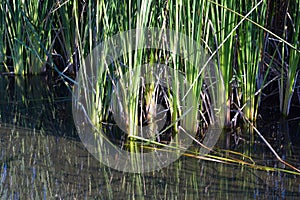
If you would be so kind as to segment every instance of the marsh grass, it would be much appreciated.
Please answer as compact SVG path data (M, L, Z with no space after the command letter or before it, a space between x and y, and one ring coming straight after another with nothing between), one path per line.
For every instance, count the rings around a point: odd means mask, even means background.
M286 18L286 24L290 20L293 25L293 34L286 32L286 36L290 34L294 37L291 42L286 38L282 38L264 27L267 0L250 2L226 0L214 1L189 1L185 0L153 1L140 0L134 1L71 1L43 1L43 5L37 0L27 4L16 0L12 1L2 1L0 18L1 22L0 29L5 33L1 35L0 48L0 57L4 62L3 71L12 71L16 74L38 73L47 61L58 72L59 76L66 77L65 70L72 65L79 66L82 72L77 78L81 80L73 84L82 85L80 89L87 100L86 113L94 125L99 126L107 122L115 122L110 118L111 112L111 97L118 87L122 91L118 95L123 97L124 126L129 139L128 144L130 152L139 152L138 135L138 125L141 121L141 117L143 109L139 108L142 93L145 100L145 105L150 122L155 114L152 110L157 99L155 92L156 83L145 85L140 78L141 71L140 66L146 63L152 63L160 62L167 65L172 69L174 81L165 95L168 103L168 110L171 114L170 125L174 133L178 133L181 127L180 120L188 114L190 118L196 119L199 124L203 121L206 127L214 123L213 108L210 103L219 97L204 90L211 87L219 76L222 80L216 90L225 87L226 109L226 125L230 126L231 120L230 111L234 104L238 105L236 110L242 111L246 118L255 121L260 101L259 94L265 83L257 78L262 73L265 81L269 71L263 68L266 39L264 34L269 33L283 45L281 50L283 67L288 63L288 68L282 68L280 89L281 109L287 116L290 105L291 99L297 78L299 59L298 41L299 29L299 0ZM176 32L185 34L204 47L206 53L215 70L215 74L201 74L203 68L191 66L206 57L202 55L193 56L195 52L186 52L193 63L189 64L186 59L173 55L169 52L149 51L138 49L146 39L143 34L132 46L128 45L128 38L122 38L120 45L129 52L123 55L109 66L100 61L110 54L109 50L99 57L98 52L92 53L97 45L103 41L120 32L145 27L158 27L163 30L171 29ZM188 89L196 98L195 109L190 113L184 113L179 97L182 89L180 86L186 84L179 78L181 73L192 86ZM55 66L51 58L53 53L59 54L64 60L64 64L60 66ZM175 49L186 41L170 39L171 46ZM135 72L127 83L123 78L133 71ZM88 65L101 65L95 69L88 69ZM238 102L234 102L233 95L237 95ZM173 140L179 144L177 134ZM150 139L145 142L158 144ZM174 151L183 148L179 146ZM93 92L92 98L88 93ZM7 66L10 62L14 66ZM269 68L274 67L270 64Z
M11 64L14 66L5 66L7 67L3 70L7 72L12 72L15 74L37 74L41 72L41 67L45 64L50 46L52 41L51 40L52 19L49 15L50 9L52 5L50 1L46 1L42 4L37 1L24 2L14 1L11 2L7 1L2 1L1 9L1 13L4 13L5 24L3 22L4 28L4 40L2 41L6 47L2 49L6 51L6 56L9 56L6 64Z
M270 37L264 38L266 33L282 43L281 53L283 67L281 72L280 93L280 109L287 116L289 112L290 104L297 77L297 67L299 60L298 40L299 28L298 24L299 18L299 1L289 5L285 18L285 24L288 28L282 36L275 33L265 28L266 18L265 13L269 12L266 0L247 3L241 1L233 2L228 0L216 1L187 1L183 0L157 1L121 1L111 2L101 1L97 2L69 1L45 1L42 5L39 1L22 2L14 1L1 1L1 26L2 38L0 43L1 51L0 58L2 70L7 72L12 71L16 74L36 74L42 71L46 63L53 66L60 76L67 78L65 74L67 70L76 70L79 66L83 65L82 61L93 49L99 43L112 35L125 30L142 27L159 27L163 29L171 29L183 33L192 38L199 44L203 45L208 52L216 56L212 58L224 81L227 104L226 125L230 124L230 110L232 103L236 103L248 119L255 120L260 102L259 94L255 95L263 86L263 80L258 78L262 74L265 78L268 74L264 65L265 44ZM178 58L171 58L175 70L182 71L190 82L198 84L193 84L193 92L200 98L202 83L198 69L190 70L188 64ZM121 60L127 62L127 66L129 71L141 63L143 55L139 51L125 57ZM108 104L104 97L106 91L110 91L111 85L107 84L98 90L99 100L97 109L104 109ZM61 66L56 66L51 58L53 53L60 55L65 62ZM107 72L103 72L99 82L107 82ZM261 3L258 7L245 18L243 18L251 8ZM136 100L130 100L133 107L127 109L137 110ZM175 111L179 105L175 98L171 107ZM105 111L97 121L107 119L108 115ZM234 102L233 95L237 91L237 102ZM179 117L174 111L173 120ZM239 20L245 21L239 25ZM131 116L133 121L136 121L135 117ZM157 54L152 57L158 58Z
M22 21L22 11L21 7L16 5L19 5L14 0L12 4L10 4L7 2L3 2L2 12L5 13L7 12L7 16L5 19L7 27L7 31L6 32L8 41L7 41L11 54L11 58L14 65L13 69L15 74L25 74L25 64L23 60L23 56L25 56L25 48L23 44L22 43L25 39L25 38Z
M256 121L258 103L258 99L255 93L260 89L259 86L263 86L258 77L259 71L262 67L263 63L263 57L264 51L263 47L264 41L264 31L256 27L252 22L246 21L240 26L238 35L237 58L237 81L240 91L241 100L244 115L252 121ZM266 1L262 5L255 9L253 13L251 13L250 18L254 21L258 23L262 26L264 26L264 20L265 18L264 13L266 13ZM252 7L258 3L258 2L245 3L241 2L239 10L241 11L247 12L247 8Z
M227 107L226 120L225 122L228 126L230 123L230 108L231 100L230 96L232 92L231 88L231 84L233 80L234 52L235 39L235 35L233 31L237 23L237 18L236 14L224 8L229 8L236 11L236 2L228 0L224 0L219 4L215 4L214 2L210 2L210 25L209 29L211 29L212 38L211 42L215 48L216 54L216 63L221 72L223 79L225 87L225 96L227 103Z
M181 1L177 0L163 1L139 1L88 2L84 3L76 1L72 4L67 2L56 7L55 13L59 26L55 33L61 37L61 44L67 43L64 52L66 58L71 59L72 52L78 48L78 59L82 72L79 76L79 80L76 84L83 85L80 89L87 100L86 114L91 120L94 125L99 126L103 123L114 122L110 117L111 109L112 94L116 94L118 99L122 99L122 105L124 128L128 138L126 145L133 156L141 150L142 142L151 143L150 147L162 147L153 138L141 140L138 134L139 124L143 123L141 119L143 111L151 111L156 101L155 94L155 84L143 85L140 75L142 70L138 67L146 63L162 62L167 63L174 73L172 91L168 91L166 96L169 104L168 110L171 114L170 124L174 133L178 133L181 127L180 120L186 114L182 110L182 106L179 98L181 89L180 85L185 84L179 80L179 73L183 74L191 85L190 90L197 100L197 105L190 117L198 120L199 125L203 119L206 127L214 122L214 116L210 115L212 107L209 102L219 97L203 90L205 84L209 87L214 84L215 78L221 76L225 87L225 93L227 104L226 121L227 125L231 123L230 108L233 103L233 87L237 93L239 104L237 109L243 111L243 116L251 120L256 119L259 102L259 93L264 83L257 79L258 75L262 70L266 29L264 28L266 5L264 0L247 3L241 1L235 2L225 0L220 2L207 1ZM206 52L209 56L217 74L205 74L209 77L201 76L201 68L192 67L186 60L166 52L140 50L139 48L146 39L143 34L133 45L128 45L128 38L122 38L120 46L128 51L112 64L106 65L100 61L112 53L109 49L97 60L97 52L90 54L99 43L119 32L144 27L158 27L164 30L169 29L185 34L204 47ZM171 40L169 41L174 49L180 46L184 41ZM204 57L199 56L190 56L195 64ZM145 101L145 108L140 109L141 92ZM147 112L149 119L153 120L154 112ZM95 69L88 69L88 65L101 65ZM173 134L173 140L179 144L177 134ZM125 76L134 71L128 82ZM264 79L267 75L267 71L264 71ZM179 146L174 151L179 150L183 147ZM89 92L93 92L93 96L89 96ZM188 56L194 52L187 52ZM69 32L75 29L74 34ZM69 16L71 12L75 17ZM141 86L145 90L140 90ZM208 98L208 102L203 101Z
M285 116L288 116L289 114L291 103L292 96L293 96L298 76L299 68L299 49L298 51L294 49L288 48L284 46L283 52L285 52L287 48L290 51L286 53L285 54L288 54L287 62L288 64L284 62L282 67L287 69L281 74L285 74L286 75L282 77L283 80L286 79L285 83L285 87L283 86L283 82L281 82L281 104L280 108L282 112ZM291 24L291 33L285 32L285 35L291 35L291 42L298 50L300 46L299 43L300 25L299 27L300 21L300 2L299 0L294 2L294 4L290 4L288 10L287 14L285 18L285 25Z
M23 20L22 26L24 29L24 40L22 43L26 49L25 51L26 55L25 64L25 70L27 74L37 74L41 72L41 67L46 61L49 54L48 50L50 47L52 40L51 33L52 19L53 18L49 17L50 10L52 6L51 1L46 0L41 4L40 2L32 1L24 2L23 6L22 17L22 22Z

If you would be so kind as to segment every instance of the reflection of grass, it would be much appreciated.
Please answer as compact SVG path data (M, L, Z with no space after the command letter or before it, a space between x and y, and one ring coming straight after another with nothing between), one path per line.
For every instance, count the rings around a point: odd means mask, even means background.
M68 88L62 83L58 83L54 88L52 84L46 83L46 80L40 76L22 77L24 76L5 76L0 78L0 124L3 123L11 124L25 128L36 129L38 130L42 128L45 130L57 130L52 134L61 135L74 135L73 119L71 113L71 94Z
M72 198L82 199L86 198L111 199L155 199L199 199L210 197L229 195L237 196L241 190L245 192L243 196L253 194L258 188L265 190L278 181L286 180L281 185L280 190L285 191L287 198L298 193L299 174L283 169L258 165L259 155L252 155L255 159L243 154L225 150L218 150L212 155L206 157L196 156L194 151L189 151L179 160L170 166L159 171L143 174L134 174L119 172L101 165L95 158L89 155L80 142L60 137L49 136L47 132L35 132L14 127L0 128L1 139L1 148L5 153L0 162L0 193L2 199L29 199L33 196L39 199L50 199L54 198L68 199ZM267 163L271 160L270 154L266 153ZM268 197L276 196L272 190ZM195 160L201 158L201 163ZM249 150L246 146L245 150Z

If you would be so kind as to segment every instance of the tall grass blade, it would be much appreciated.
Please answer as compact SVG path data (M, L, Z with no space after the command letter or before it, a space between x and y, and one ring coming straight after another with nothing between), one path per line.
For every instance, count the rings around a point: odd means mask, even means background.
M231 102L230 97L232 92L231 89L231 84L233 77L233 70L234 62L233 64L234 54L234 44L235 34L232 32L237 23L237 15L224 8L229 8L236 11L236 2L228 0L224 0L221 2L221 6L211 3L209 4L210 8L210 16L212 29L214 30L212 37L211 43L216 47L217 51L217 65L221 72L225 86L226 99L227 103L227 111L225 124L230 125L230 106Z
M281 112L286 116L290 115L289 114L291 102L299 72L299 65L300 53L294 49L290 49L290 51L288 55L288 65L286 79L286 83L284 91L283 107L281 107ZM286 23L291 20L292 26L291 31L293 32L289 34L292 35L292 43L298 50L300 46L299 42L300 26L299 27L300 21L300 1L298 0L291 4L287 14L287 21Z
M259 78L258 80L259 69L263 64L262 57L263 53L264 35L264 31L256 26L252 22L247 21L242 24L239 30L238 36L239 42L237 58L238 61L237 72L238 83L240 84L240 95L238 95L242 97L242 104L245 105L243 112L245 116L252 121L256 120L258 102L255 94L257 90L259 90L258 86L262 87L262 85L258 84ZM266 2L264 1L262 5L259 7L251 14L250 18L254 21L258 23L262 26L265 26L263 25L265 18L264 13L266 13ZM245 2L240 4L240 11L242 11L246 8L250 8L255 6L259 1Z

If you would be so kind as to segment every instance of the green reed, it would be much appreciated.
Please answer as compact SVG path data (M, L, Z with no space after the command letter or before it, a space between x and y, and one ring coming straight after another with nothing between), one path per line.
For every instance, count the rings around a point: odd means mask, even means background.
M3 43L6 48L6 54L9 50L11 62L13 65L8 67L12 67L15 74L36 74L40 73L43 66L45 64L51 43L51 30L52 20L50 10L53 7L49 0L43 2L43 5L38 1L22 2L14 0L15 1L2 1L1 13L5 13L5 23L3 24L4 28L5 39ZM6 68L5 71L11 71L10 69Z
M287 116L297 76L298 53L297 48L299 29L297 25L299 18L299 1L291 5L285 20L286 25L292 22L292 27L285 32L285 39L281 38L264 27L267 11L266 0L256 9L237 27L238 23L249 10L260 2L246 3L242 1L191 1L180 0L160 1L122 1L110 2L102 1L98 2L66 1L44 1L42 5L39 1L21 2L15 0L11 2L2 0L1 7L1 40L0 44L1 50L0 58L4 63L1 71L12 71L16 74L39 73L45 65L46 61L52 66L51 53L57 53L63 57L66 65L61 69L54 66L57 70L62 70L71 64L80 65L80 59L84 59L93 49L100 42L119 32L140 27L159 27L165 29L171 29L185 34L194 39L199 44L204 46L206 50L212 54L216 54L213 59L217 69L221 72L224 83L228 109L233 101L233 83L236 82L238 87L237 100L242 103L236 102L249 119L255 120L260 99L254 94L263 87L261 80L257 80L258 74L263 73L263 59L265 42L263 34L266 32L282 42L282 57L288 56L283 64L288 63L288 67L281 72L282 80L280 88L281 110ZM174 69L183 72L189 81L193 83L193 91L200 100L202 80L198 76L199 72L197 68L190 68L188 64L178 58L170 58ZM110 90L112 86L109 82L106 85L109 69L99 73L99 82L103 82L103 88L98 88L98 100L99 109L107 107L109 101L105 97L105 92ZM143 52L135 52L130 55L123 56L122 60L128 62L127 66L129 71L140 64ZM172 104L172 109L177 111L178 103L176 99ZM107 111L100 115L98 121L107 118ZM226 124L230 123L230 110L227 110ZM136 101L132 100L130 109L136 110ZM287 35L292 35L291 43L288 43ZM177 113L173 112L173 120L178 118ZM137 119L133 116L132 120L136 123ZM287 47L292 47L286 52Z
M53 5L52 5L51 1L47 0L42 3L38 1L31 1L25 2L22 6L22 18L24 31L26 39L22 42L26 49L26 56L25 61L26 73L33 74L37 74L41 72L41 68L45 63L49 54L50 46L52 42L51 31L52 27L52 19L53 18L49 17L51 9Z
M137 13L136 5L131 5L131 2L110 2L109 7L105 1L99 2L90 2L84 5L86 8L86 13L75 13L76 29L76 38L78 39L79 57L81 69L82 70L78 77L79 93L83 93L84 97L87 102L86 108L88 116L94 125L99 126L107 120L109 107L111 100L113 86L118 86L114 91L118 97L117 102L121 101L125 124L123 128L130 135L136 135L137 131L137 120L138 122L137 111L138 90L139 82L139 72L137 71L133 76L129 78L130 82L123 81L123 78L117 83L117 77L125 77L127 72L131 72L137 66L141 65L142 52L137 50L135 46L130 46L126 38L121 38L121 48L128 49L128 54L121 55L121 58L110 65L103 62L105 58L114 55L110 48L113 48L109 45L101 52L100 46L96 47L100 41L102 41L117 33L129 29L126 27L131 27L131 23L137 22L137 27L144 27L147 21L145 16L150 14L144 11L149 10L151 3L141 2L141 8L147 9L142 12L138 13L136 19L127 18L128 22L119 22L119 13L130 13L132 8ZM133 158L137 149L137 142L130 141L128 145ZM118 96L117 88L122 92L122 96ZM135 163L130 163L135 167L140 167L135 165ZM139 40L143 43L143 37ZM126 10L118 10L122 8ZM86 22L83 26L82 22Z
M264 31L256 26L252 23L246 20L239 29L238 37L239 43L237 47L238 48L237 59L238 63L237 70L237 81L240 86L240 93L244 116L249 119L254 121L256 120L258 101L256 94L258 89L258 85L262 86L262 83L258 83L258 74L262 67L263 63L262 56L264 53L263 47L264 43ZM257 7L249 17L252 20L258 23L262 26L264 22L265 18L264 14L266 13L266 0L258 7ZM249 12L245 9L254 7L259 1L253 1L250 3L240 2L240 11L245 10L244 12Z
M139 101L139 89L142 85L140 77L141 72L139 67L149 60L155 63L157 58L168 61L173 72L172 95L169 90L167 98L170 104L171 120L174 132L178 132L179 125L178 121L184 114L179 97L182 83L178 73L183 73L191 85L188 91L194 94L198 102L190 117L194 119L202 118L207 113L212 113L210 104L201 102L205 96L214 99L220 98L214 94L202 93L203 84L213 85L216 77L221 74L224 82L227 102L227 124L230 120L229 107L231 102L233 77L237 77L240 88L238 95L246 106L243 111L246 117L254 120L257 110L256 91L257 93L256 79L258 72L263 41L263 29L252 23L249 19L259 23L263 21L264 15L257 16L259 12L265 13L264 7L260 5L263 1L250 4L243 4L239 2L224 1L220 4L213 2L188 2L175 0L166 2L147 2L143 1L131 2L113 2L109 5L103 1L99 3L89 3L85 5L87 10L85 14L75 13L76 31L76 36L78 40L80 60L83 72L80 76L83 84L83 89L88 88L92 77L92 86L95 91L95 98L85 97L89 99L88 114L94 123L98 124L107 120L112 93L117 87L121 93L118 98L122 99L125 130L130 138L137 139L138 127L140 113L138 113ZM88 58L90 64L97 63L102 65L88 72L83 59L96 45L94 41L104 40L114 34L129 29L146 27L155 25L163 29L172 29L179 33L184 33L206 48L212 56L217 55L215 67L216 74L205 74L207 83L201 75L202 68L193 66L204 55L191 56L194 63L190 64L185 60L177 56L166 54L158 56L156 51L151 53L136 48L145 40L143 34L136 45L129 45L126 38L122 38L121 47L127 49L129 53L122 55L120 59L109 66L95 60L95 55L91 54ZM151 84L145 87L146 108L151 106L155 101L153 93L155 84ZM138 150L135 140L129 140L129 147L132 153ZM172 48L177 48L176 45L180 46L184 41L171 41ZM135 72L128 81L125 74L135 71ZM208 115L209 123L213 123L213 116ZM238 10L243 10L245 14L237 15ZM216 48L211 50L207 47L213 44ZM103 59L111 52L104 52ZM88 22L86 27L82 22ZM120 8L124 14L120 15ZM189 56L195 52L188 52ZM97 27L99 23L103 28ZM253 43L257 39L257 44ZM152 114L149 113L151 119Z
M7 32L6 30L7 38L7 43L11 53L11 58L14 65L13 67L14 69L14 73L19 74L24 74L25 72L25 65L24 61L25 49L24 45L21 43L26 40L26 36L24 33L24 27L22 21L22 10L20 6L20 2L15 1L17 0L13 0L11 4L7 1L3 3L2 12L7 14L5 21L6 21L6 26Z
M299 43L300 25L299 27L300 19L300 1L298 0L293 3L295 4L290 4L287 11L287 15L285 19L285 25L292 23L291 24L291 33L284 32L285 35L291 35L291 42L298 50L293 49L289 48L289 52L285 52L287 47L283 44L283 65L282 67L286 69L282 73L282 80L286 80L284 85L283 81L281 82L280 103L280 109L282 113L286 116L288 116L290 111L291 101L294 91L296 83L298 77L299 67L299 59L300 55L299 48L300 47ZM288 57L285 62L284 57L287 53Z
M51 59L50 64L53 65L53 68L61 77L66 78L64 73L70 72L76 68L77 62L77 51L78 43L75 36L75 25L76 25L74 16L73 12L81 9L77 6L76 2L66 1L57 1L52 10L51 11L51 18L53 22L51 25L53 34L53 43L51 49L51 54L55 54L57 56L61 57L62 62L58 63L52 63L53 60ZM51 57L52 58L52 55L48 55Z
M169 62L172 74L173 84L169 85L167 97L170 107L172 127L175 133L179 131L179 121L184 115L188 115L187 119L193 118L197 120L199 112L196 102L193 109L190 113L185 113L182 109L182 101L177 97L184 96L180 87L185 84L180 78L180 73L186 76L188 83L193 83L190 92L195 95L199 105L201 100L202 80L201 71L203 66L194 66L204 55L192 56L197 52L186 52L191 57L192 63L188 64L186 60L162 51L139 49L146 39L142 33L136 42L130 43L126 37L121 39L120 48L126 49L127 53L123 54L120 58L109 65L100 61L108 56L113 55L111 49L106 49L101 56L100 60L97 50L93 49L100 43L116 33L132 29L147 27L158 27L164 30L171 28L176 32L188 35L198 43L203 44L202 40L203 28L202 30L203 21L200 17L205 16L208 12L205 8L205 3L201 3L196 1L190 2L172 1L168 2L162 1L154 2L145 1L125 2L113 1L109 3L102 1L97 3L90 2L85 4L87 11L83 14L74 11L74 15L76 24L76 32L75 36L78 41L79 56L81 71L78 76L79 92L87 99L86 113L95 125L100 125L107 120L109 112L111 101L122 102L122 114L121 118L124 123L123 129L128 135L128 147L133 157L140 159L136 153L141 150L136 141L138 137L139 125L141 115L138 111L139 109L140 87L146 88L142 96L145 97L146 108L150 110L148 117L152 118L155 114L151 112L156 100L154 96L156 83L152 83L144 86L141 77L141 67L146 63L150 63L146 68L146 70L157 67L153 64L161 62ZM170 37L171 49L182 47L188 49L186 42L181 38L177 41ZM187 14L190 20L185 20L183 16ZM112 94L117 95L116 99L112 99ZM131 165L138 168L142 166L135 166L136 162ZM179 144L180 141L175 137L175 141ZM185 120L184 123L188 124L190 120ZM78 7L76 1L74 7ZM93 90L93 96L89 95ZM192 25L187 21L192 21ZM154 142L149 139L148 142ZM84 26L81 22L85 22ZM149 75L151 80L151 72Z
M233 78L233 74L235 42L235 38L234 29L237 23L237 18L236 14L225 8L228 8L232 10L236 10L236 2L228 0L222 0L219 4L215 2L210 2L210 22L208 29L210 29L212 33L211 34L211 44L216 48L217 54L216 63L221 72L225 86L225 96L227 103L226 125L229 125L230 121L230 110L231 98L232 92L231 85Z
M52 5L47 3L49 9L45 9L43 18L44 26L37 24L37 16L29 14L38 12L40 8L30 4L26 7L8 7L10 11L6 19L6 24L12 23L16 19L20 20L18 26L4 26L8 29L5 35L12 53L15 73L35 73L40 69L33 67L28 68L30 63L36 66L45 62L46 58L56 48L54 43L59 44L59 52L71 63L75 63L77 51L81 72L78 76L79 91L87 99L86 113L96 127L101 127L103 123L110 121L109 116L111 107L112 95L118 89L122 98L124 128L129 139L126 144L132 155L139 162L140 157L134 153L140 152L138 129L141 124L141 113L139 113L140 88L144 87L145 107L149 110L155 106L155 82L144 86L141 78L141 67L147 62L150 70L157 62L168 63L173 73L173 82L166 95L171 115L171 129L175 133L174 140L177 145L172 151L181 150L178 134L182 124L189 125L189 120L179 122L186 114L188 119L197 119L200 125L203 119L207 125L214 123L213 109L220 109L221 105L213 106L203 100L207 98L213 102L220 97L220 92L215 93L203 92L204 85L212 87L221 73L223 81L213 89L220 90L221 84L225 85L225 93L227 104L227 125L230 121L230 109L233 93L232 89L234 78L238 87L238 100L243 103L239 105L247 119L256 120L259 99L256 95L262 84L257 82L257 77L261 66L264 42L264 31L263 27L266 10L265 1L257 1L253 3L235 2L225 0L219 3L214 2L173 0L156 2L141 0L139 1L93 2L67 1ZM202 74L202 69L211 66L200 61L207 58L203 55L193 52L185 46L185 41L181 37L178 41L170 38L171 49L182 48L186 52L191 63L184 59L166 52L150 50L142 50L138 48L146 39L143 34L136 43L128 44L128 38L122 38L120 46L129 51L111 64L107 65L101 61L112 53L111 49L106 50L100 57L94 49L101 42L119 32L142 27L158 27L164 30L171 29L176 32L185 34L204 47L207 57L211 56L215 74ZM182 87L187 81L191 85L189 92L195 96L197 100L192 111L185 113L180 99ZM297 72L298 54L291 51L289 64L294 67L290 69L289 77L294 77L294 82L288 83L289 91L293 90ZM158 147L160 145L151 138L143 140ZM155 113L148 112L148 116L152 123ZM136 166L137 161L130 164L138 170L142 166ZM180 73L186 77L186 82L180 80ZM127 79L126 78L132 71L136 72ZM295 32L299 34L299 28L295 26ZM289 94L286 100L290 101L291 96ZM294 43L298 39L294 35ZM200 66L193 66L200 62ZM202 116L208 116L208 120Z

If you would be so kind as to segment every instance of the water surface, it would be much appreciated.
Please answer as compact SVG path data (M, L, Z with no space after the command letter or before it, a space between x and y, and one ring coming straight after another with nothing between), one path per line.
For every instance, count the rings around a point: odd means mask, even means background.
M300 195L300 180L299 176L277 171L263 171L240 165L224 164L183 156L169 166L158 171L142 174L132 174L119 172L102 165L84 147L77 135L73 122L71 108L71 94L65 86L59 83L49 85L44 77L32 77L26 79L19 77L0 77L0 198L5 199L181 199L297 199ZM264 124L260 129L282 158L300 168L300 135L299 122L294 121L274 121ZM277 161L267 147L256 137L249 137L249 133L242 131L238 133L229 133L222 136L217 144L218 148L235 150L251 156L257 164L289 169Z

